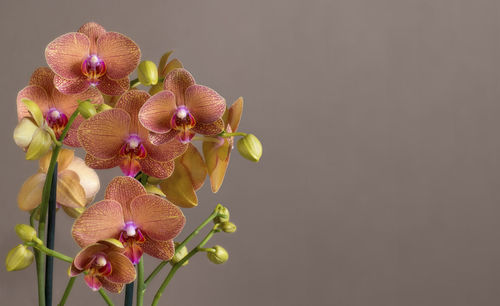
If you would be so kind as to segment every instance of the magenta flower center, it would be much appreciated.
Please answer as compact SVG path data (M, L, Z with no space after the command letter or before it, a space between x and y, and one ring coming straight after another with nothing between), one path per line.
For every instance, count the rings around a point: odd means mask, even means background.
M106 66L103 60L98 57L98 56L94 54L95 55L89 55L83 62L81 68L82 72L89 80L92 85L94 85L98 84L99 80L99 78L103 76L106 72Z
M47 123L54 131L57 137L59 137L62 133L68 122L68 119L66 115L55 108L50 108L45 115L45 119Z
M145 158L147 156L147 152L144 146L140 137L136 134L130 134L126 140L120 151L120 156L141 159Z
M142 256L143 251L140 245L146 241L146 239L139 228L138 228L134 222L130 221L125 223L125 225L122 230L119 237L119 241L124 245L125 250L124 254L130 259L133 264L137 264Z
M195 134L189 130L196 126L196 121L186 106L182 105L177 108L174 114L171 119L171 124L172 128L179 131L178 135L179 139L182 143L189 143Z
M95 255L87 269L87 273L84 278L84 279L87 284L92 290L96 291L100 289L102 285L101 281L98 278L98 276L107 276L111 274L112 268L111 263L107 259L105 253L100 253Z

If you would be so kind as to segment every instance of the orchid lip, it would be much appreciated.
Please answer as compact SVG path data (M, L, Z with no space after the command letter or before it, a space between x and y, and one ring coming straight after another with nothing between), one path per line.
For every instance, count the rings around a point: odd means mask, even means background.
M45 115L45 119L48 125L53 129L57 136L61 136L62 131L66 126L68 122L68 118L64 113L53 107L49 109Z
M81 70L83 74L87 77L92 85L95 85L99 83L99 78L103 76L106 72L106 65L103 60L99 58L96 54L90 54L82 63Z
M128 237L135 237L137 233L137 226L133 223L135 222L127 222L125 225L124 229L123 229L126 233Z

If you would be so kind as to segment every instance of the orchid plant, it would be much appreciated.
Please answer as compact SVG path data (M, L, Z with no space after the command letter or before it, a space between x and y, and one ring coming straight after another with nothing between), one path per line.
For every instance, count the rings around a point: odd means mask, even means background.
M179 240L186 221L182 210L198 206L197 192L208 178L214 194L221 188L235 142L240 153L246 159L257 162L263 153L261 143L254 135L237 131L242 116L243 102L241 96L228 108L224 96L209 87L196 83L193 76L178 59L170 59L171 51L162 56L157 67L152 61L141 61L141 50L133 40L120 33L107 31L98 23L88 22L77 31L61 35L48 44L45 54L48 67L37 68L33 73L28 85L19 91L17 98L18 124L14 130L14 141L25 153L26 160L38 160L38 170L23 183L17 198L19 208L29 214L29 224L17 224L15 229L22 242L8 253L5 264L8 271L26 269L35 261L38 285L38 305L52 305L53 271L53 258L68 262L68 283L58 305L66 305L75 280L81 275L90 290L99 292L106 304L113 305L107 292L117 294L125 290L124 305L132 305L135 290L136 305L142 306L151 281L160 275L167 264L172 265L154 296L152 305L157 305L164 291L177 271L198 253L205 253L210 262L220 264L227 261L229 253L221 246L205 247L213 235L221 232L234 233L237 227L230 220L228 208L218 203L210 215L191 233ZM73 258L54 250L56 212L60 208L75 221L70 234L81 249ZM92 204L102 184L95 169L109 169L119 167L124 175L113 178L106 187L104 197ZM149 276L145 277L143 269L148 256L162 260ZM207 235L189 251L188 244L212 221L212 226ZM81 147L86 153L83 158L76 156L73 148ZM130 80L136 69L138 78Z

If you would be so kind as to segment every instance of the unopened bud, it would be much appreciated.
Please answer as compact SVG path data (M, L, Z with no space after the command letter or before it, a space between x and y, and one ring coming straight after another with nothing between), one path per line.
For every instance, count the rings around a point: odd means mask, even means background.
M165 197L165 195L160 188L159 188L155 185L147 184L146 183L145 188L148 193L154 194Z
M93 104L88 101L84 101L79 103L78 109L81 115L86 119L87 119L95 115L97 112L94 104Z
M107 110L113 109L113 107L107 104L103 103L104 104L99 104L96 108L97 112L99 113L104 111Z
M155 63L151 61L146 60L141 62L138 67L138 78L141 84L145 85L146 86L156 85L158 81L158 70Z
M175 264L179 262L188 254L188 250L186 246L181 247L183 248L177 249L177 247L180 243L175 242L175 254L170 261L173 264ZM186 260L182 265L183 266L187 265L189 261L190 260Z
M217 245L212 248L212 251L208 251L207 254L208 259L213 263L217 264L221 264L227 261L228 259L228 252L221 246Z
M258 162L262 155L262 145L256 136L252 134L247 134L247 135L239 139L237 143L237 148L241 155L245 158L249 160L254 162Z
M9 251L5 262L7 271L12 271L21 270L26 268L33 262L34 256L33 252L24 245L19 245Z
M220 204L218 204L215 209L218 213L218 217L217 215L214 219L214 223L216 224L225 222L229 221L230 215L228 208L223 206Z
M16 234L25 242L29 242L34 241L38 243L42 243L40 239L38 239L36 230L32 227L26 224L17 224L15 227Z
M223 222L221 223L219 228L224 232L229 233L234 233L237 229L236 225L234 223L227 221L228 222Z

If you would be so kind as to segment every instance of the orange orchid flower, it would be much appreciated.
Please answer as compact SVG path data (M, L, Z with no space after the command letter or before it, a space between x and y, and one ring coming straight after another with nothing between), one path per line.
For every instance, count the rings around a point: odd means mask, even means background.
M93 22L85 23L77 32L66 33L49 43L45 51L46 61L56 75L54 82L58 90L65 94L72 94L81 93L91 86L95 86L103 93L109 95L120 95L129 88L129 76L139 64L141 53L137 44L129 38L119 33L106 31L101 25Z
M167 200L155 195L147 193L145 188L135 179L128 177L115 177L107 187L104 200L96 203L89 208L75 221L72 231L73 238L82 248L103 239L114 238L120 240L125 247L125 254L136 265L144 252L154 257L164 260L170 260L175 253L173 240L181 231L185 223L185 218L181 210Z

